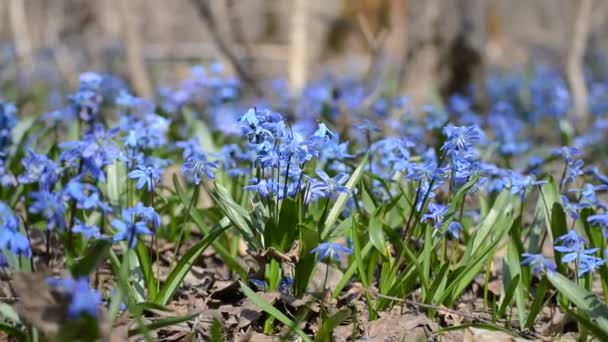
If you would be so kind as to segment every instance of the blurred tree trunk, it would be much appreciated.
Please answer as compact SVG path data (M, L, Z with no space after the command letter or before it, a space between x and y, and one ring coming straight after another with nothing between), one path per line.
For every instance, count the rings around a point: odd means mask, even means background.
M137 95L149 99L153 98L154 94L150 80L146 68L143 52L143 40L141 32L142 4L140 0L117 0L122 17L122 24L125 36L128 68L129 74L135 91Z
M20 68L22 72L26 72L31 67L32 49L32 43L28 27L26 16L24 0L9 0L9 11L11 28Z
M577 123L585 125L589 115L587 93L583 69L584 57L591 24L591 19L593 4L593 0L580 0L579 5L578 12L575 19L572 37L572 43L567 62L566 73L571 90L573 99L573 109L572 114L573 118Z
M308 47L309 42L308 33L308 15L309 7L308 0L294 0L294 7L292 13L291 30L289 44L288 74L290 97L297 98L301 93L306 84L307 79L309 52Z

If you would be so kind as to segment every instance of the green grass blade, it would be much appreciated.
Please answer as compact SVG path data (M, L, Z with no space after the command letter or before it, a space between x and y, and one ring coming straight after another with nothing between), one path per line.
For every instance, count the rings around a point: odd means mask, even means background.
M330 228L334 225L345 206L348 199L351 195L349 194L341 193L336 200L329 213L323 225L323 230L321 236L323 241L325 241L328 230ZM347 182L345 186L352 192L355 186L363 174L366 165L368 160L368 155L367 153L363 156L362 160L351 176Z
M87 249L83 256L75 260L70 269L71 275L75 277L82 276L88 276L92 272L103 262L105 261L108 255L112 244L107 240L101 239L93 242Z
M608 306L592 294L583 288L579 286L564 276L556 272L547 272L547 278L555 288L563 294L582 311L589 315L592 320L594 321L598 328L608 334Z
M545 296L547 292L548 286L548 282L547 278L543 276L539 283L534 296L534 300L532 304L529 309L529 313L525 324L525 328L531 328L534 324L536 318L542 309L545 302Z
M210 232L211 233L187 251L174 268L173 268L166 281L161 288L158 295L154 301L156 304L167 305L173 296L173 295L196 260L212 243L216 239L230 226L229 219L222 219L219 225Z
M4 332L5 333L9 336L14 338L19 341L25 341L27 340L27 336L25 332L18 328L8 324L1 322L0 323L0 332Z
M601 341L608 341L608 332L599 327L599 326L590 319L586 315L579 313L575 310L570 310L569 312L577 321L594 335Z
M221 342L225 341L225 339L223 331L222 323L219 319L215 318L213 318L210 331L210 341L213 342Z
M128 336L131 337L141 334L145 331L152 331L160 329L181 323L189 321L196 317L201 313L193 313L185 316L173 317L168 317L156 320L142 327L138 327L130 330L129 329Z
M358 268L358 264L356 260L352 260L346 271L334 290L333 291L333 298L337 298L340 294L342 290L350 280L357 270ZM367 244L361 249L360 253L362 258L366 258L369 253L373 246L371 242L367 242Z
M300 329L296 323L290 319L276 308L259 296L252 289L247 286L244 282L240 281L241 288L243 292L247 297L252 302L259 308L276 319L284 324L293 331L297 334L305 341L311 342L310 337Z
M323 320L322 325L319 331L315 337L315 341L317 342L332 341L332 334L333 330L349 316L349 310L342 310L329 317L327 317Z
M505 313L507 308L510 304L512 300L516 290L518 287L520 280L520 274L517 274L510 280L508 288L505 289L505 292L499 307L498 313L498 317L502 317Z

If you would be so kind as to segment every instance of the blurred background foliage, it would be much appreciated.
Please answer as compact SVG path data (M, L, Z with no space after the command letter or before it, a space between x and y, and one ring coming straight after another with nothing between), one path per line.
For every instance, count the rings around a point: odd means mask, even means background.
M424 1L392 0L105 0L2 0L0 7L0 87L14 90L17 97L19 89L35 89L38 84L59 94L66 88L74 88L80 72L88 70L102 71L119 75L130 84L138 95L154 97L160 85L174 84L187 77L193 64L219 60L248 85L247 89L257 95L264 93L263 80L285 75L293 95L299 93L307 81L326 75L346 73L363 78L370 84L379 83L408 94L415 103L423 103L433 96L467 92L470 85L483 82L486 71L528 68L532 62L550 64L583 77L583 65L601 72L608 39L603 33L607 28L608 2L587 0L428 0ZM479 104L483 104L483 91L476 95ZM577 81L569 76L569 83L575 87Z

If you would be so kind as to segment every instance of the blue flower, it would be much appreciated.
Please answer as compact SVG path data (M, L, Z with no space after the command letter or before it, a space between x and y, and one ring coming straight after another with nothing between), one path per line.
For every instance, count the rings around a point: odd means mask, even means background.
M161 218L160 216L153 207L149 207L145 206L139 201L134 208L133 206L130 210L135 216L138 219L140 219L155 229L159 229L161 225Z
M596 248L585 249L585 239L577 234L573 229L566 234L557 238L555 241L556 245L554 249L559 252L564 254L560 260L565 263L574 262L578 265L579 272L578 273L578 277L582 277L587 273L592 272L596 270L605 263L604 259L597 257L593 255L600 249Z
M76 279L68 278L61 279L49 278L48 280L48 284L70 297L70 303L68 307L68 313L71 318L78 318L85 314L96 319L99 315L99 307L102 301L102 296L99 291L90 288L88 279L85 277L81 277Z
M318 256L319 260L324 260L328 258L331 260L338 260L344 255L351 255L353 251L351 247L347 247L343 245L338 243L328 242L323 242L325 243L320 243L317 247L311 250L311 254L319 252Z
M153 233L147 226L145 221L137 220L136 216L130 209L122 209L122 218L116 218L111 221L112 226L118 230L113 237L113 242L123 241L127 241L128 247L133 248L137 245L138 239L138 235L152 235Z
M432 221L435 229L439 229L444 220L444 216L448 211L448 206L434 203L430 203L428 209L427 213L422 216L421 222L428 221L426 220Z
M188 180L195 183L196 185L200 184L204 175L213 180L215 177L214 172L218 165L214 162L209 162L204 154L199 154L189 157L183 165L181 169L182 172L186 178Z
M459 236L462 231L463 231L463 227L462 224L456 221L451 221L453 222L450 222L447 229L447 233L451 234L455 239L459 239Z
M137 189L140 189L147 185L147 191L150 192L154 190L155 182L159 181L161 176L160 171L156 167L150 166L138 165L136 169L132 171L128 174L129 178L138 180L136 186Z
M30 184L38 182L42 189L50 189L57 181L60 175L59 167L45 155L38 155L29 147L27 151L27 156L24 157L21 162L24 167L25 171L23 174L18 176L18 181L22 184Z
M175 144L178 148L183 149L183 158L186 159L192 156L203 154L204 154L204 150L201 146L198 138L191 138L193 139L183 141L179 141Z
M542 254L521 253L523 258L524 258L521 262L522 265L529 265L533 270L533 275L538 276L542 270L543 271L547 270L551 272L555 272L556 268L555 263L551 260L547 258Z
M594 253L599 249L591 249L583 251L580 255L578 277L582 277L588 273L592 273L596 271L605 264L605 259L598 257L590 255Z
M314 198L319 197L328 197L332 196L337 193L343 193L350 194L349 189L343 185L348 179L348 175L344 173L340 173L332 178L326 173L321 169L317 169L316 173L320 180L313 179L310 186L309 191Z
M72 227L72 232L76 233L80 233L86 239L96 239L100 237L100 232L98 227L94 226L89 226L84 223L78 219L75 219L75 224L73 228Z
M253 191L257 193L263 197L266 198L273 192L272 186L272 182L265 179L258 180L255 176L249 181L249 185L248 185L243 188L244 190Z
M65 228L65 208L63 199L60 193L51 192L44 190L33 192L31 195L33 202L29 209L30 213L39 214L48 220L47 228L50 230L56 227L62 232Z
M12 143L12 138L11 133L12 129L16 126L17 122L17 110L14 104L0 100L0 161L5 161L6 159Z
M525 194L526 189L534 186L541 185L548 182L543 180L541 181L537 181L531 176L524 176L518 173L511 173L511 193L514 195L519 194L523 202Z
M448 125L444 127L443 132L447 138L446 142L442 145L441 150L450 153L457 151L467 151L473 147L473 145L480 141L483 137L483 132L477 125L465 126L458 126Z

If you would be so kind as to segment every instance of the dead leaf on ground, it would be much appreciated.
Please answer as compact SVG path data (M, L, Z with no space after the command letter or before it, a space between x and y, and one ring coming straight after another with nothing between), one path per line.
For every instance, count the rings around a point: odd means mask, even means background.
M241 307L237 328L237 330L243 329L256 322L262 316L263 312L259 307L248 299L246 299ZM280 293L276 292L258 292L257 295L270 304L274 305L280 297Z
M407 313L403 315L399 315L392 313L382 315L378 320L370 322L365 325L365 335L370 338L376 341L426 341L432 336L432 332L437 329L437 325L426 316L422 314L411 313Z
M38 329L46 336L53 340L56 335L60 332L63 325L70 321L67 315L69 303L69 297L51 287L48 282L49 273L43 272L35 273L16 273L11 283L19 300L14 306L19 315L27 322ZM104 308L100 308L99 316L97 320L98 331L102 341L112 341L112 330L110 325L110 321Z
M464 337L463 342L485 342L489 341L496 342L523 342L529 340L514 337L506 333L498 331L493 331L475 328L467 328L464 332Z

